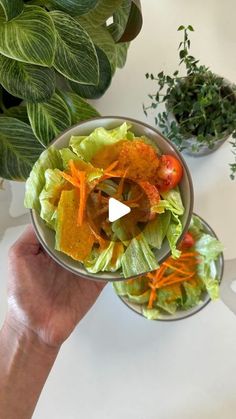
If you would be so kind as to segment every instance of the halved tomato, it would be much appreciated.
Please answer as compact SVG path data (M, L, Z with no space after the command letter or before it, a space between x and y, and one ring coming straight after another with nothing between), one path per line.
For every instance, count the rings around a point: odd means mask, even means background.
M156 184L160 192L161 191L167 191L174 188L180 181L182 177L183 173L183 168L179 160L175 157L171 155L162 155L160 158L159 167L157 173L157 180Z
M184 236L181 242L181 248L184 249L191 248L195 243L195 241L191 233L187 232Z

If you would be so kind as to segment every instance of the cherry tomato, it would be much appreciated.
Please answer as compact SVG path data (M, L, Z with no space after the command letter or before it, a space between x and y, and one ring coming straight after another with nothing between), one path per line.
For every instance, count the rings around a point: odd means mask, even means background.
M187 232L184 236L181 242L181 248L188 249L186 248L190 248L194 245L195 241L192 235L190 234L192 233Z
M180 181L182 177L183 173L183 169L181 164L179 160L173 156L171 155L162 155L160 158L160 164L157 173L157 186L160 191L167 191L174 188Z

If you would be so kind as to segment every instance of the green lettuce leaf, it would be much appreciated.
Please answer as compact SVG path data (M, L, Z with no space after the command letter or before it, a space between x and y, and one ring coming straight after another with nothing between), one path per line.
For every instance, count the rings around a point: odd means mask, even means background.
M100 178L103 174L103 169L97 168L90 164L91 163L85 163L82 159L83 167L85 167L81 170L87 170L87 178L88 182L91 182L96 179ZM68 164L70 160L73 160L78 162L82 160L69 148L64 148L60 150L59 150L63 163L63 168L66 169L68 168Z
M116 252L116 260L113 260L112 258L115 246L117 246L117 242L110 242L110 243L107 248L102 251L98 249L94 248L91 253L89 257L85 260L84 264L88 272L95 273L103 271L108 271L113 272L118 270L121 266L121 261L124 251L123 246L120 246L119 253Z
M180 287L178 285L175 285L166 287L157 290L157 298L154 302L154 307L161 309L170 314L174 314L176 311L179 305L182 304L182 295Z
M200 239L196 241L195 246L196 251L201 254L205 258L205 262L211 262L212 260L216 260L218 256L223 250L223 245L214 237L208 234L203 234L200 238Z
M198 265L198 274L205 286L207 291L213 301L219 298L219 279L217 276L217 272L215 262L223 250L223 246L216 238L211 236L208 234L202 234L200 238L196 241L195 246L196 251L201 255L200 263Z
M96 179L100 178L104 173L102 169L94 167L94 168L91 167L92 170L87 173L87 178L88 182L92 182Z
M121 124L123 125L111 130L107 130L103 127L95 129L90 135L86 136L76 136L72 137L69 144L72 148L75 153L81 158L88 162L93 158L93 156L105 146L114 144L122 139L131 139L130 134L128 131L132 126L126 123Z
M184 281L182 285L184 289L184 293L185 297L184 296L184 301L181 308L186 310L196 306L197 305L201 303L201 299L203 288L200 281L192 280L194 281L189 280L191 281Z
M158 214L156 218L148 223L145 228L143 232L143 234L149 245L154 248L160 249L165 238L167 233L171 218L171 212L166 210L163 214Z
M80 159L85 160L83 156L80 152L80 143L86 138L88 137L84 136L71 136L69 143L69 144L73 151Z
M184 208L181 197L180 192L178 186L176 188L166 192L162 192L161 195L163 199L160 200L158 204L152 207L152 211L153 211L159 214L164 214L168 210L171 214L171 218L169 222L168 228L166 232L166 236L172 253L173 257L178 258L180 255L180 251L176 249L176 244L182 232L182 224L179 217L184 214Z
M216 278L214 279L209 276L205 276L203 279L206 289L212 301L217 300L218 300L220 296L219 291L219 278Z
M148 303L150 295L150 289L138 295L129 294L129 292L127 295L129 302L137 304L143 304Z
M177 242L182 232L182 224L179 218L176 214L172 213L171 218L171 220L168 227L166 235L171 251L172 255L174 258L178 258L180 256L181 252L176 247Z
M152 208L153 211L157 213L162 213L166 210L170 210L172 214L173 213L177 215L183 215L185 210L182 201L180 192L178 187L166 192L162 192L161 195L162 199L160 200L158 204L154 205Z
M140 232L140 231L139 227L135 225L128 219L122 217L122 218L119 219L112 223L112 230L115 236L114 239L118 239L126 245L128 245L131 237L136 237Z
M195 239L195 240L199 238L201 238L200 237L204 230L203 225L199 217L192 215L192 216L189 228L189 232L192 234Z
M149 301L150 293L150 289L149 289L145 291L140 291L140 293L136 295L137 294L131 294L129 293L126 285L121 283L126 281L120 281L118 282L113 283L113 287L115 290L117 294L117 295L124 296L128 299L129 302L141 305L146 303Z
M112 196L117 192L117 183L116 183L111 179L107 179L102 182L101 182L97 185L97 189L99 189L107 194L107 195Z
M67 169L68 168L68 164L70 160L79 160L78 155L73 152L70 148L63 148L59 150L59 152L61 156L63 164L63 169Z
M145 317L149 320L156 320L160 318L161 318L161 314L159 309L155 308L149 309L144 305L142 308L142 312Z
M149 290L150 291L148 284L149 280L144 276L140 277L138 277L138 278L125 281L117 281L113 283L113 286L117 294L121 296L129 296L127 295L139 297L139 295L144 293Z
M117 281L112 283L113 288L115 291L117 295L122 296L126 296L127 294L127 287L126 282L128 281Z
M26 182L25 197L24 204L26 208L34 209L40 213L41 207L39 199L40 194L45 185L45 172L48 168L53 169L57 168L62 169L63 168L62 161L59 151L55 147L51 146L42 153L39 158L34 165L31 172L29 177Z
M47 169L45 172L45 185L39 196L40 205L41 205L40 217L46 221L47 225L51 228L55 230L56 228L56 215L58 203L60 198L61 192L66 183L67 183L61 176L58 169Z
M144 236L142 234L137 238L132 239L123 256L121 262L124 277L130 277L138 275L157 269L159 266L154 254L151 249Z

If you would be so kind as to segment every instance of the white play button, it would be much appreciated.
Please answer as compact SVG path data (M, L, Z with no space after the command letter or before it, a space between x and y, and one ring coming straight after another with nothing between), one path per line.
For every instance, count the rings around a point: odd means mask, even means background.
M113 198L109 198L108 217L110 222L113 222L121 218L131 212L131 211L130 207Z

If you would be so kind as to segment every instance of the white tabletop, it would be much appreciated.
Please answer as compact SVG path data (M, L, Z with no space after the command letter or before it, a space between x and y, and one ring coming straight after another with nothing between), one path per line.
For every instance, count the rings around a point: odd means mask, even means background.
M236 318L221 301L210 304L198 314L185 320L171 323L151 322L136 315L125 307L113 293L111 286L107 286L98 302L64 345L42 394L34 415L34 419L158 419L236 419ZM192 53L214 71L236 83L236 30L235 26L236 6L235 0L145 0L143 4L144 25L141 33L131 46L125 69L117 72L110 88L104 97L93 102L102 115L117 115L133 117L153 124L153 118L146 120L142 110L142 102L146 101L147 94L156 89L155 85L144 78L147 71L157 73L163 69L171 74L176 68L177 58L177 46L182 35L175 30L181 24L192 24L196 30L192 35ZM210 223L225 246L225 259L236 257L236 183L229 179L228 162L232 161L229 143L225 143L219 150L207 157L186 159L191 171L195 190L194 210ZM5 183L5 191L0 193L0 300L0 325L3 321L6 308L7 250L23 229L28 218L23 207L24 185L16 183Z

